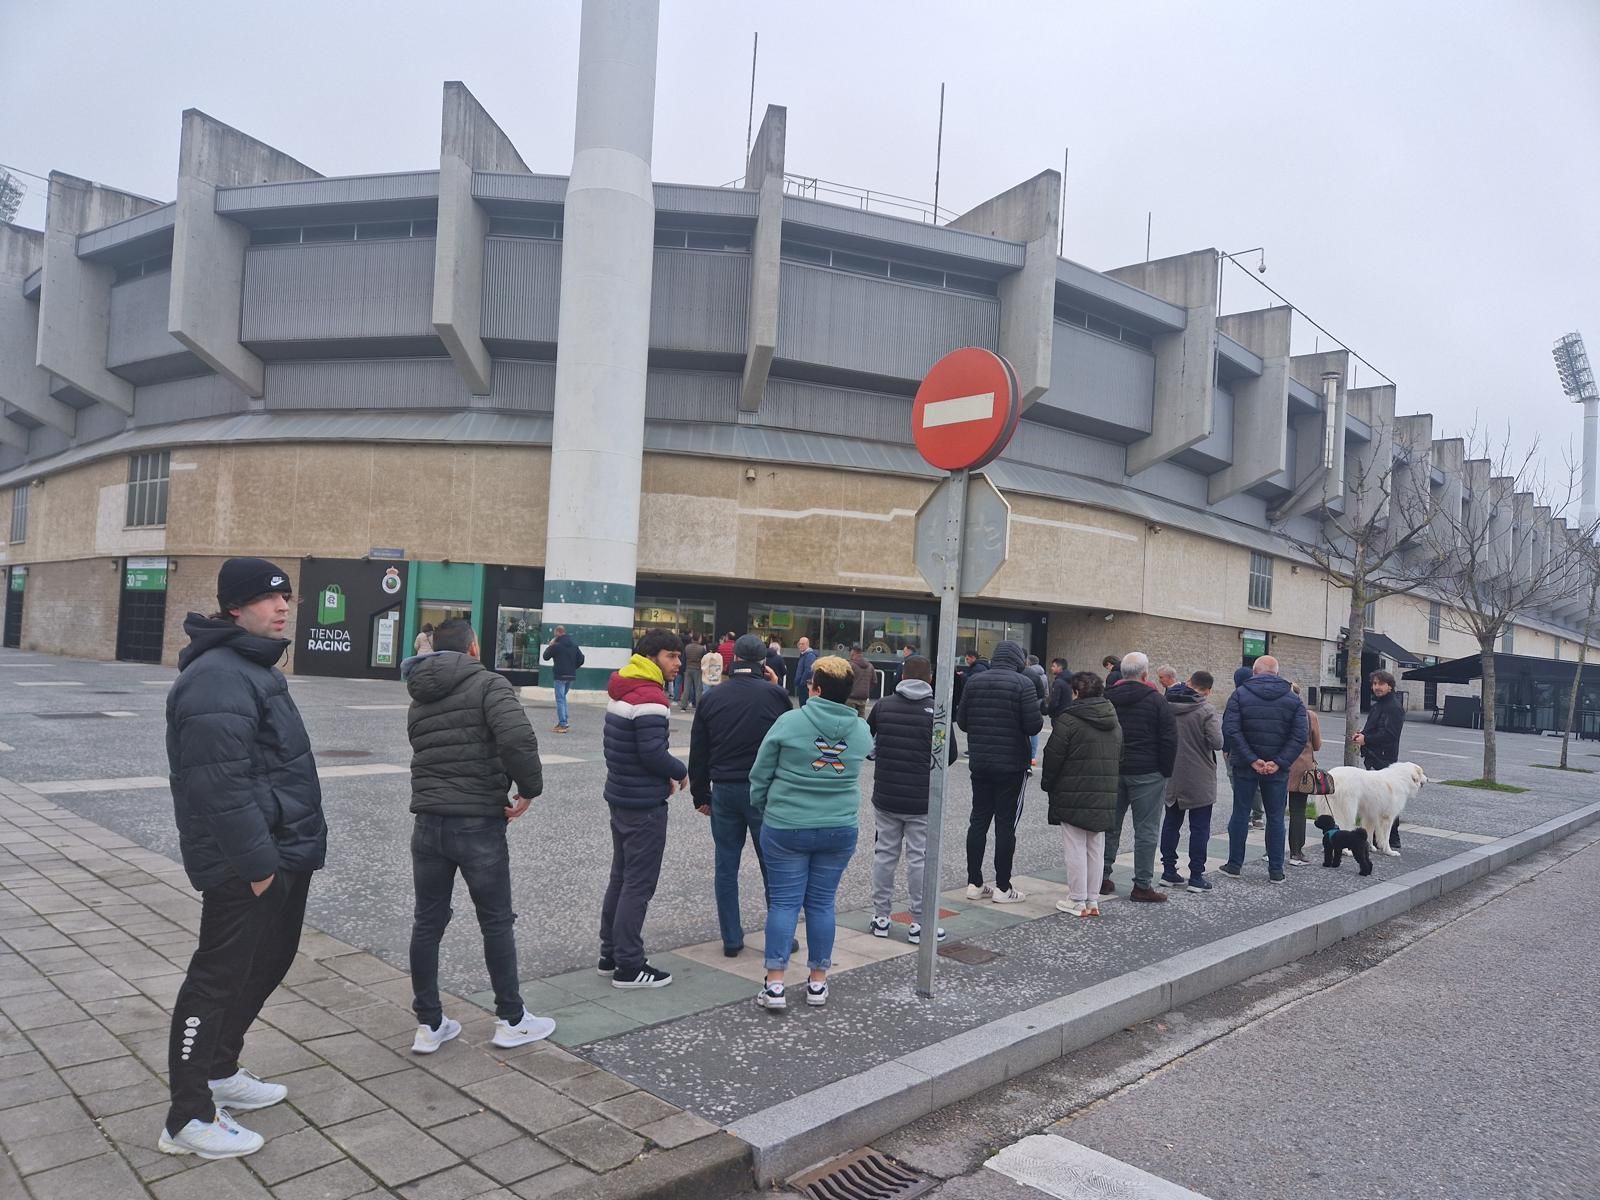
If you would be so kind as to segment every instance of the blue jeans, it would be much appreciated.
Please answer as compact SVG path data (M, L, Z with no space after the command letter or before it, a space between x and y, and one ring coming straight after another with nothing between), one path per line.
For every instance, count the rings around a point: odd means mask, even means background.
M1247 775L1235 773L1232 777L1233 807L1229 822L1229 865L1239 869L1244 864L1252 803L1258 792L1265 812L1268 864L1270 873L1282 873L1285 865L1287 830L1288 773L1280 770L1276 775L1262 776L1252 771Z
M565 727L568 723L569 714L568 705L568 696L573 680L559 678L554 681L554 685L557 719L558 725Z
M1036 734L1029 736L1030 752L1030 759L1037 763L1039 755L1039 745L1040 735Z
M835 938L835 903L839 883L857 844L858 830L855 826L795 829L780 828L768 823L762 825L761 844L768 871L769 904L765 935L765 965L768 970L782 970L788 966L800 909L806 910L808 966L813 970L828 970Z
M1189 824L1189 857L1190 879L1199 880L1204 874L1214 805L1183 809L1175 804L1166 807L1160 838L1160 851L1165 873L1176 874L1178 851L1182 828L1186 814Z
M749 783L713 783L710 822L715 847L714 860L714 891L723 946L730 949L744 946L744 937L740 909L738 878L742 853L747 835L753 843L765 890L767 883L767 868L762 849L762 820L749 803Z
M522 1018L523 1004L519 989L506 819L502 816L458 817L421 813L415 815L411 844L415 899L414 921L409 954L415 1013L421 1022L435 1027L442 1015L438 983L439 943L452 916L451 901L456 873L459 869L474 905L483 940L485 960L494 989L496 1016L514 1023Z

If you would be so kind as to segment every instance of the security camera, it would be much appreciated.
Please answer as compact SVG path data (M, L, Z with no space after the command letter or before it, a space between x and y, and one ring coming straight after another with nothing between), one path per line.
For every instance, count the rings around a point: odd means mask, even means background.
M1263 256L1258 263L1257 270L1259 274L1265 274L1267 270Z
M1110 622L1114 621L1115 617L1115 613L1111 612L1107 612L1104 618L1105 622Z

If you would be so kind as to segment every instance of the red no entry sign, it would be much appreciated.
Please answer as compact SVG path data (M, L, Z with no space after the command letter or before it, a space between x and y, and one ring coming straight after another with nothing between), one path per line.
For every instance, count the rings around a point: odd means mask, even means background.
M1014 433L1020 414L1014 369L1004 358L986 349L965 346L942 357L926 375L916 394L913 413L913 429L916 448L931 465L944 470L977 469L996 458Z

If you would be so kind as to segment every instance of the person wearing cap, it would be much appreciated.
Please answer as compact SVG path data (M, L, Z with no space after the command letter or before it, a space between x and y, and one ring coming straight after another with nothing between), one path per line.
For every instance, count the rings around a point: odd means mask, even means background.
M179 655L179 674L168 694L166 744L183 867L203 899L198 944L174 1003L169 1046L170 1108L157 1145L163 1153L216 1159L246 1155L261 1148L265 1139L235 1122L231 1114L275 1105L288 1095L285 1086L262 1081L239 1066L245 1035L267 998L283 980L298 950L311 875L325 863L327 834L316 764L302 719L277 666L284 653L293 588L287 572L263 558L232 558L218 572L216 615L188 614L183 625L191 642Z
M762 742L777 718L792 710L787 697L767 662L768 648L759 636L747 633L735 640L735 663L724 684L704 696L691 730L689 773L691 794L697 811L710 818L714 845L714 890L724 955L735 958L744 947L744 931L740 914L738 874L746 837L752 838L766 889L766 863L761 847L761 818L750 805L750 770Z

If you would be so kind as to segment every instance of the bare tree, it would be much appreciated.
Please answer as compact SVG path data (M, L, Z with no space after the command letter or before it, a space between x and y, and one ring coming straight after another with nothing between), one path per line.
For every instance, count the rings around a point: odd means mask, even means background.
M1346 731L1351 734L1359 725L1362 678L1367 606L1389 597L1415 592L1434 584L1442 566L1428 533L1438 520L1438 506L1429 485L1426 454L1403 448L1398 456L1387 449L1393 444L1387 425L1374 427L1373 444L1384 452L1352 457L1346 461L1342 511L1328 510L1323 516L1317 537L1311 540L1279 530L1313 562L1325 579L1348 595L1344 670ZM1345 765L1357 765L1360 751L1347 735L1344 747Z
M1568 769L1569 742L1577 721L1583 674L1587 660L1589 643L1593 635L1597 609L1600 605L1600 547L1594 540L1594 530L1582 530L1572 539L1577 563L1587 581L1588 595L1577 662L1569 697L1567 714L1563 727L1559 766L1564 770Z
M1474 638L1478 646L1482 671L1483 782L1497 783L1495 651L1517 616L1536 614L1571 598L1579 585L1566 547L1557 543L1554 520L1569 508L1576 491L1576 477L1571 468L1555 487L1545 477L1536 442L1521 456L1511 447L1510 434L1497 442L1475 430L1467 436L1466 488L1458 511L1444 510L1427 534L1431 555L1441 566L1431 589L1443 599L1442 618L1447 625Z

